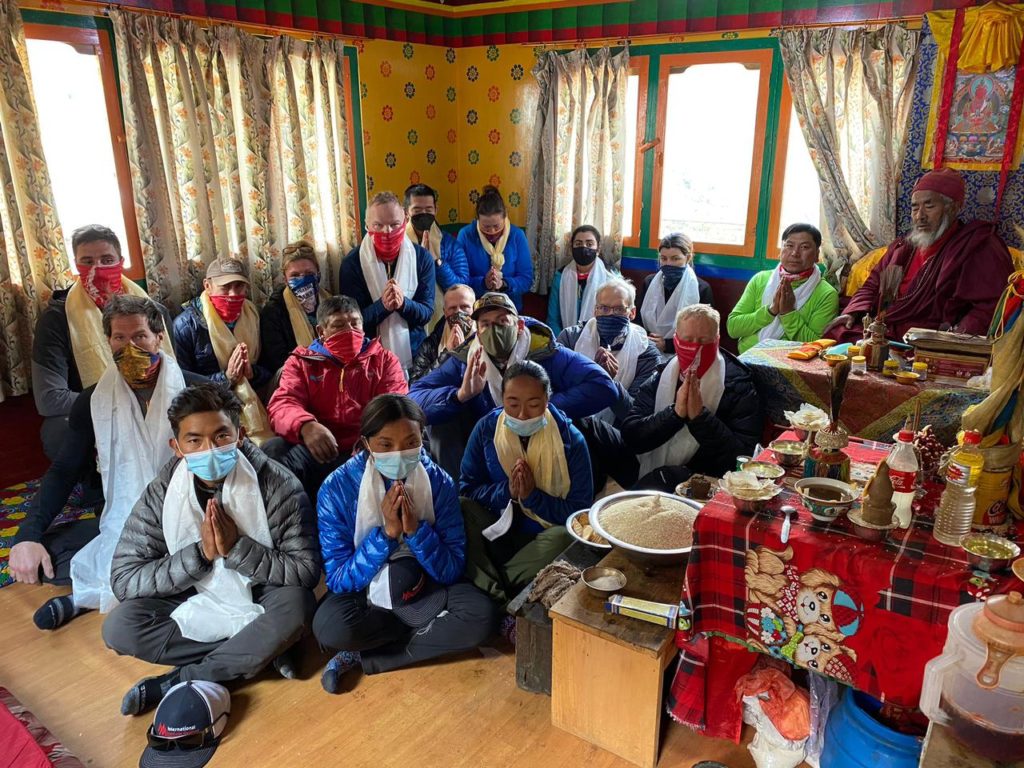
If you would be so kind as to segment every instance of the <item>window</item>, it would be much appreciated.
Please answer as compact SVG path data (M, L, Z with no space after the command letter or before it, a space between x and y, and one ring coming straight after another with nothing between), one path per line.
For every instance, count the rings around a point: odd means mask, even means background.
M644 136L646 132L646 109L648 61L646 57L637 57L630 60L632 73L628 77L627 82L625 112L625 139L623 185L623 210L622 231L623 245L639 246L640 217L642 212L642 186L638 181L638 168L642 176L643 155L640 150L638 137Z
M661 57L658 90L657 148L649 245L656 248L659 237L674 231L685 231L694 241L698 252L753 257L768 100L771 52L766 50L673 55Z
M62 226L68 254L72 258L71 233L78 227L89 224L102 224L110 227L121 239L126 275L135 278L144 277L113 68L109 36L96 30L33 24L25 24L30 71L44 150L58 216Z
M792 223L808 223L822 229L821 198L818 176L810 156L789 91L786 86L782 100L775 177L775 194L770 230L771 239L767 254L768 258L777 258L778 254L774 249L781 246L781 233Z
M781 215L782 229L794 222L810 223L820 228L821 210L821 200L819 180L794 108L791 113L789 127L782 195Z

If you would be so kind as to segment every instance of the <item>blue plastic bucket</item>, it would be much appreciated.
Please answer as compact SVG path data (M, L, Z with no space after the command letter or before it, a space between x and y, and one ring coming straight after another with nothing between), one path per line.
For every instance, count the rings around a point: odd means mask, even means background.
M923 741L916 737L899 733L876 721L869 712L877 712L880 706L878 702L862 693L847 689L839 704L831 713L826 728L824 748L820 760L820 768L918 768Z

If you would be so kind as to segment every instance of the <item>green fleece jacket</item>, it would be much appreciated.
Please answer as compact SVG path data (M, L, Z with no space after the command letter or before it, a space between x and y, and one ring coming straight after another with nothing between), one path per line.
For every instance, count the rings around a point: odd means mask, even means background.
M773 322L774 317L762 300L764 292L774 270L767 270L755 274L748 283L740 299L728 317L727 330L731 337L738 340L738 349L741 354L757 344L759 332ZM825 326L838 315L839 296L835 288L822 279L801 309L780 316L784 340L807 342L820 338ZM793 285L795 291L804 281L797 281Z

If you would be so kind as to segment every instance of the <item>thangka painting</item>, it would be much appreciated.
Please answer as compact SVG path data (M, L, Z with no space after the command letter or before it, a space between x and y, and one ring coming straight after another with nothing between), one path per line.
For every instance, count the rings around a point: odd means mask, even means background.
M973 167L977 164L992 164L997 166L1001 163L1004 151L1015 77L1015 68L1007 68L996 72L977 74L958 71L949 116L945 152L946 164L955 167Z
M925 168L934 167L936 154L942 158L941 165L966 171L1000 171L1004 158L1009 155L1009 171L1019 167L1024 146L1024 131L1014 129L1020 115L1013 115L1014 87L1018 77L1018 54L1021 49L1019 30L1022 17L1020 9L990 4L958 12L964 16L959 36L954 30L957 11L934 12L928 14L929 25L938 47L934 68L932 93L922 163ZM943 126L946 133L943 147L935 148L936 136L941 136ZM1007 152L1007 136L1016 132L1012 152ZM949 64L951 52L956 58L954 77ZM947 90L950 76L953 80L951 95ZM958 40L955 50L951 50L951 41Z

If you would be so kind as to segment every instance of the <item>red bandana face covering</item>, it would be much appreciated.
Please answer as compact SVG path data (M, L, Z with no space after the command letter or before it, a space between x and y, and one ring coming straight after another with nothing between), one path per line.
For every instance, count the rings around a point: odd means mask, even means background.
M780 275L781 279L790 282L794 282L807 279L812 275L816 267L812 265L812 267L800 273L791 273L780 266Z
M241 314L246 299L244 295L210 295L210 299L217 313L224 322L229 324L237 321Z
M103 309L111 296L122 292L122 262L117 264L106 266L91 266L79 265L78 269L81 282L83 287L99 308Z
M704 345L694 342L685 342L674 336L675 351L680 367L680 376L684 375L699 355L699 361L696 368L697 377L702 377L716 360L719 348L719 340Z
M401 245L406 235L404 227L400 227L390 232L374 232L370 233L372 238L376 255L381 261L390 262L396 260L400 252Z
M346 365L357 357L362 348L365 335L362 330L353 329L337 333L324 340L323 345L333 356L342 361Z

